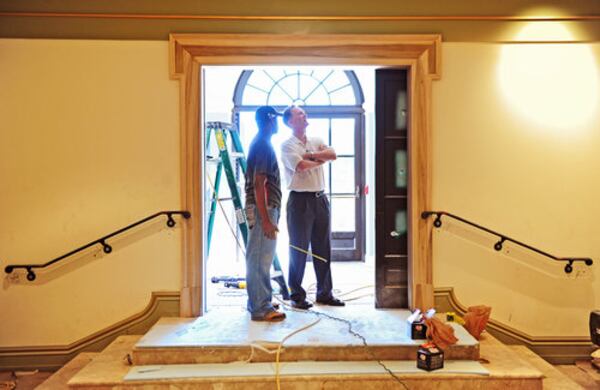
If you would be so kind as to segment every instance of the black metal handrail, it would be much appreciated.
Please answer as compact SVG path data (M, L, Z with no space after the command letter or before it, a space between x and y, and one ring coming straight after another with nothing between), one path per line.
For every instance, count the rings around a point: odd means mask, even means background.
M167 226L173 228L176 224L173 215L182 215L185 219L189 219L191 216L190 212L186 211L160 211L116 231L91 242L65 254L47 262L42 264L17 264L7 265L5 268L5 273L8 274L12 273L16 269L21 268L27 270L27 280L33 281L37 278L33 268L44 268L72 255L99 243L103 247L103 251L107 254L112 253L112 247L106 241L106 240L126 231L146 222L162 215L167 215Z
M452 218L469 225L484 231L493 235L498 236L500 240L494 244L494 249L498 251L502 250L503 242L508 241L530 250L544 256L556 261L564 261L568 262L564 269L565 273L571 273L573 270L573 263L576 261L584 262L587 266L591 266L593 262L592 258L570 257L558 257L529 245L487 228L453 214L443 211L425 211L420 215L424 220L435 214L436 218L432 224L437 228L442 226L441 216L446 216Z

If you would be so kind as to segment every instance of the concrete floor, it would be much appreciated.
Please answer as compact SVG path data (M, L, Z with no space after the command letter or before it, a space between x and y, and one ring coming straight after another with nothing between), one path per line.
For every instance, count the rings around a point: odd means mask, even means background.
M374 284L375 272L373 262L334 262L332 265L332 275L334 290L334 295L347 302L346 304L374 306ZM209 282L207 285L207 306L209 310L219 307L226 306L245 307L247 298L246 291L242 289L226 288L223 283L214 284ZM315 273L311 262L306 267L303 286L308 293L308 299L314 301L314 292L316 288L316 282ZM240 275L240 273L231 270L227 273L225 269L209 274L209 278L217 274ZM284 274L287 282L287 267L283 266ZM277 287L276 283L273 282L273 287Z

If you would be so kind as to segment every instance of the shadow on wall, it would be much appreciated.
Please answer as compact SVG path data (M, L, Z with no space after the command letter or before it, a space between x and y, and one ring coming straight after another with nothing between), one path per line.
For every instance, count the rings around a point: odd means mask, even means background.
M497 237L445 220L443 226L436 231L440 236L449 233L457 238L483 247L488 253L476 258L462 257L464 267L462 271L480 279L487 279L506 288L524 295L531 295L552 305L587 308L593 307L594 301L586 302L586 297L593 297L593 268L578 262L574 264L574 270L570 275L564 272L565 263L552 260L509 242L505 242L501 251L497 251L493 249L494 244L499 241ZM515 275L526 275L526 283L516 283ZM560 254L552 253L558 257L571 254Z
M45 268L34 269L37 278L33 281L27 280L27 271L23 269L17 269L9 274L4 274L3 285L3 290L8 290L11 286L20 285L43 285L88 265L118 251L159 232L170 228L166 226L166 217L154 220L134 228L107 240L107 244L113 249L109 254L105 253L101 244L97 244L62 260ZM63 255L61 254L54 254L45 259L21 259L14 261L8 261L2 267L2 273L6 264L42 264ZM108 232L99 233L97 237L90 237L90 242L110 233ZM66 248L64 253L66 253L77 248ZM180 225L181 221L176 221L175 227ZM82 246L87 243L81 243Z

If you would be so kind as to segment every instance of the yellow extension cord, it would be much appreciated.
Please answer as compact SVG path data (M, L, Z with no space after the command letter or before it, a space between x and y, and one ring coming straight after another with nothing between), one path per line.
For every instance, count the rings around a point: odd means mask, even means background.
M276 351L275 368L275 375L277 390L281 390L280 375L280 356L283 345L289 338L305 330L306 330L320 322L321 318L317 318L317 320L286 335L279 344ZM241 244L235 232L235 230L227 217L226 213L219 199L215 196L227 224L230 230L242 252L245 256L245 248ZM293 249L306 254L321 261L328 262L328 260L311 252L290 244L289 247ZM272 354L273 352L259 345L251 344L251 356L245 361L250 363L254 353L254 348L257 348L267 353ZM344 293L338 296L347 295L362 289L374 287L373 285L366 285ZM373 295L370 293L354 297L344 299L347 301L358 299ZM214 194L216 195L216 191L213 182L207 174L208 181ZM277 297L283 305L295 310L297 310L290 305Z
M244 255L245 257L245 250L244 246L240 243L239 239L236 234L235 230L229 220L227 216L223 206L217 196L216 190L210 176L207 175L207 178L218 204L222 212L226 222L238 246ZM328 260L311 252L298 247L291 244L289 244L290 247L296 250L306 254L324 262L328 262Z

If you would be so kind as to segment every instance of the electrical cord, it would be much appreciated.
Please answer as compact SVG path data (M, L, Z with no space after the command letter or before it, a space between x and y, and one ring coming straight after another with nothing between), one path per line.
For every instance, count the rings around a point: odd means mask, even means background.
M346 302L352 301L367 297L371 297L375 294L371 293L367 293L369 294L365 294L353 297L345 298L344 299L345 303Z
M241 244L238 235L237 237L236 230L232 224L227 216L226 212L220 200L216 195L217 193L213 183L209 175L207 175L208 182L213 192L213 196L215 197L217 202L223 214L225 220L235 240L243 255L245 256L245 246ZM328 262L328 260L324 258L309 251L303 249L289 243L289 247L297 251L301 252L314 258L320 260L324 262Z
M342 297L350 294L360 290L369 288L373 288L376 286L372 285L364 285L366 286L359 287L349 291L337 294L338 297Z
M276 358L276 378L277 390L281 390L280 381L280 357L281 349L285 341L290 338L296 334L301 332L317 324L321 319L317 317L317 320L311 323L292 332L283 338L279 345L277 349Z
M274 350L270 350L264 347L256 342L250 344L251 349L251 353L248 359L245 360L245 363L250 363L254 355L256 349L260 350L268 354L276 354L275 365L275 377L277 388L277 390L281 390L280 377L280 356L282 351L284 351L283 346L287 340L295 335L312 327L321 321L321 318L317 318L316 320L308 324L293 331L285 336L278 344L277 348Z
M286 302L277 295L275 297L281 304L289 308L293 311L312 314L318 317L323 317L343 323L347 326L348 333L357 338L360 339L365 349L370 356L371 360L375 361L397 382L405 389L409 390L409 387L380 360L376 358L373 352L367 342L365 337L353 329L351 321L343 318L334 316L326 313L309 309L305 310L295 308Z
M295 311L306 312L319 316L322 316L346 324L348 328L348 333L361 340L367 352L371 357L375 361L397 381L405 389L409 389L407 385L397 376L380 360L376 358L367 342L365 337L360 334L353 329L351 321L324 313L312 310L303 310L294 308L277 296L275 296L283 305L288 307ZM284 342L296 334L301 332L317 324L321 320L318 318L314 322L296 330L285 336L279 344L276 352L276 379L277 389L280 390L280 356ZM229 228L243 254L245 255L245 249L241 244L232 225L227 217L225 210L217 196L217 201ZM290 248L301 252L321 261L330 262L326 259L289 243ZM254 354L254 347L267 353L271 354L274 352L256 344L251 344L251 355L245 362L250 362ZM368 285L350 291L338 296L347 295L359 290L372 287L372 285ZM365 294L361 296L344 299L347 301L358 299L372 295L374 294ZM207 177L214 194L216 194L215 186L209 176Z

